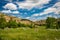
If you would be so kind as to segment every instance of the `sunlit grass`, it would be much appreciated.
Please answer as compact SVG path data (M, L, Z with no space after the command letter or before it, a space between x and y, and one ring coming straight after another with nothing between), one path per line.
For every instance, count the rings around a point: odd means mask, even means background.
M7 28L3 30L4 29L0 29L0 40L60 40L60 31L55 31L57 30L52 31L54 30L48 30L44 28L46 27L41 26L43 27L33 28L24 27L18 28L9 28L11 29Z

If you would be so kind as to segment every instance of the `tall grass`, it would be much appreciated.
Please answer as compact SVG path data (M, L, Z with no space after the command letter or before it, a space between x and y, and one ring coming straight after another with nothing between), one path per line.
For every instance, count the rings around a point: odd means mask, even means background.
M52 31L54 30L48 30L44 28L46 27L41 26L43 27L33 28L24 27L18 28L9 28L11 29L7 28L3 30L4 29L0 29L0 40L60 40L60 31L55 31L57 30Z

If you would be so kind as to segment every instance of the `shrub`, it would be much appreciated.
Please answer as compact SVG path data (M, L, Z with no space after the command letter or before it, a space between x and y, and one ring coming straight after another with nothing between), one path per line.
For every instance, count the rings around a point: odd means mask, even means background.
M17 28L18 26L17 22L14 20L15 21L11 20L8 22L8 28Z
M26 27L26 25L22 23L19 22L18 25L18 27Z
M19 27L21 27L21 23L19 21L18 26Z
M32 23L28 26L31 28L35 27L35 24Z

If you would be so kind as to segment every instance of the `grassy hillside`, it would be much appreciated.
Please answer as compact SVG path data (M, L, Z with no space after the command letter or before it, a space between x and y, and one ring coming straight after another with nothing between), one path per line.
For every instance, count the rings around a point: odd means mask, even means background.
M24 27L18 28L9 28L11 29L7 28L3 30L1 28L0 31L0 40L60 40L60 30L53 29L55 30L52 29L48 30L49 29L45 29L45 27L41 26L43 27L33 28Z

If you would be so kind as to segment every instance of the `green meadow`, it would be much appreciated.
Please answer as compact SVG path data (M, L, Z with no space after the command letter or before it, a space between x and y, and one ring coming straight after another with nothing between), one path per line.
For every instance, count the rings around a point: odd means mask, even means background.
M59 30L55 29L47 29L43 26L35 28L24 27L16 28L10 28L0 29L0 40L60 40L60 30L58 29Z

